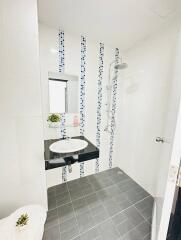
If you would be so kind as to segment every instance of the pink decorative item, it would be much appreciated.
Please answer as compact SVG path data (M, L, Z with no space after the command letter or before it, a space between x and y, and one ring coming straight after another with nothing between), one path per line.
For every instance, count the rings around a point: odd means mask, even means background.
M79 126L79 120L77 115L75 115L73 119L73 126L75 127Z

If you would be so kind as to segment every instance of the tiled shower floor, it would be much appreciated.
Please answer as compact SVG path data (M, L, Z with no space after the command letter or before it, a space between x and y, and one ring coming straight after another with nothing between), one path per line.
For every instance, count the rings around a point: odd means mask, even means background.
M100 173L55 186L48 189L48 198L49 208L43 240L116 240L149 240L150 238L152 209L153 203L153 198L142 188L118 168L114 168Z

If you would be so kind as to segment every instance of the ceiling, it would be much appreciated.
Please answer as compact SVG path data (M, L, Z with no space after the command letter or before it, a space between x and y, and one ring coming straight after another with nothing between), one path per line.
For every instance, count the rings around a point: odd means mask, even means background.
M134 45L138 41L143 39L161 27L180 15L181 15L181 0L88 0L38 0L39 16L40 21L52 27L58 27L70 33L77 34L82 34L94 40L101 41L112 46L117 47L123 50L127 49Z

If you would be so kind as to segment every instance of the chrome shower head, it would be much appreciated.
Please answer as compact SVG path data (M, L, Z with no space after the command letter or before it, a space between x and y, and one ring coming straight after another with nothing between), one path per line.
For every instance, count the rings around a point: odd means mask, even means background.
M125 69L129 66L128 65L127 63L119 63L121 64L117 64L113 67L117 70L120 70Z

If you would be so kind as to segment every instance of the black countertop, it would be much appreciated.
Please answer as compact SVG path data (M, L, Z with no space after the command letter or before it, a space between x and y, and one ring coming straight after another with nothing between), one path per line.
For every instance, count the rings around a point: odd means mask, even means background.
M86 148L76 152L66 153L55 153L49 150L49 146L53 143L57 141L62 140L60 137L60 139L56 139L44 140L44 145L45 153L44 151L45 164L45 168L46 170L50 169L64 166L71 162L72 163L76 162L75 161L75 159L73 159L73 156L78 155L78 159L76 159L77 162L82 162L93 159L98 158L99 158L99 149L94 145L86 138L83 136L78 136L76 137L71 137L74 139L79 139L84 140L88 142L88 146ZM59 159L63 159L65 160L64 163L56 163L52 160L56 160Z

